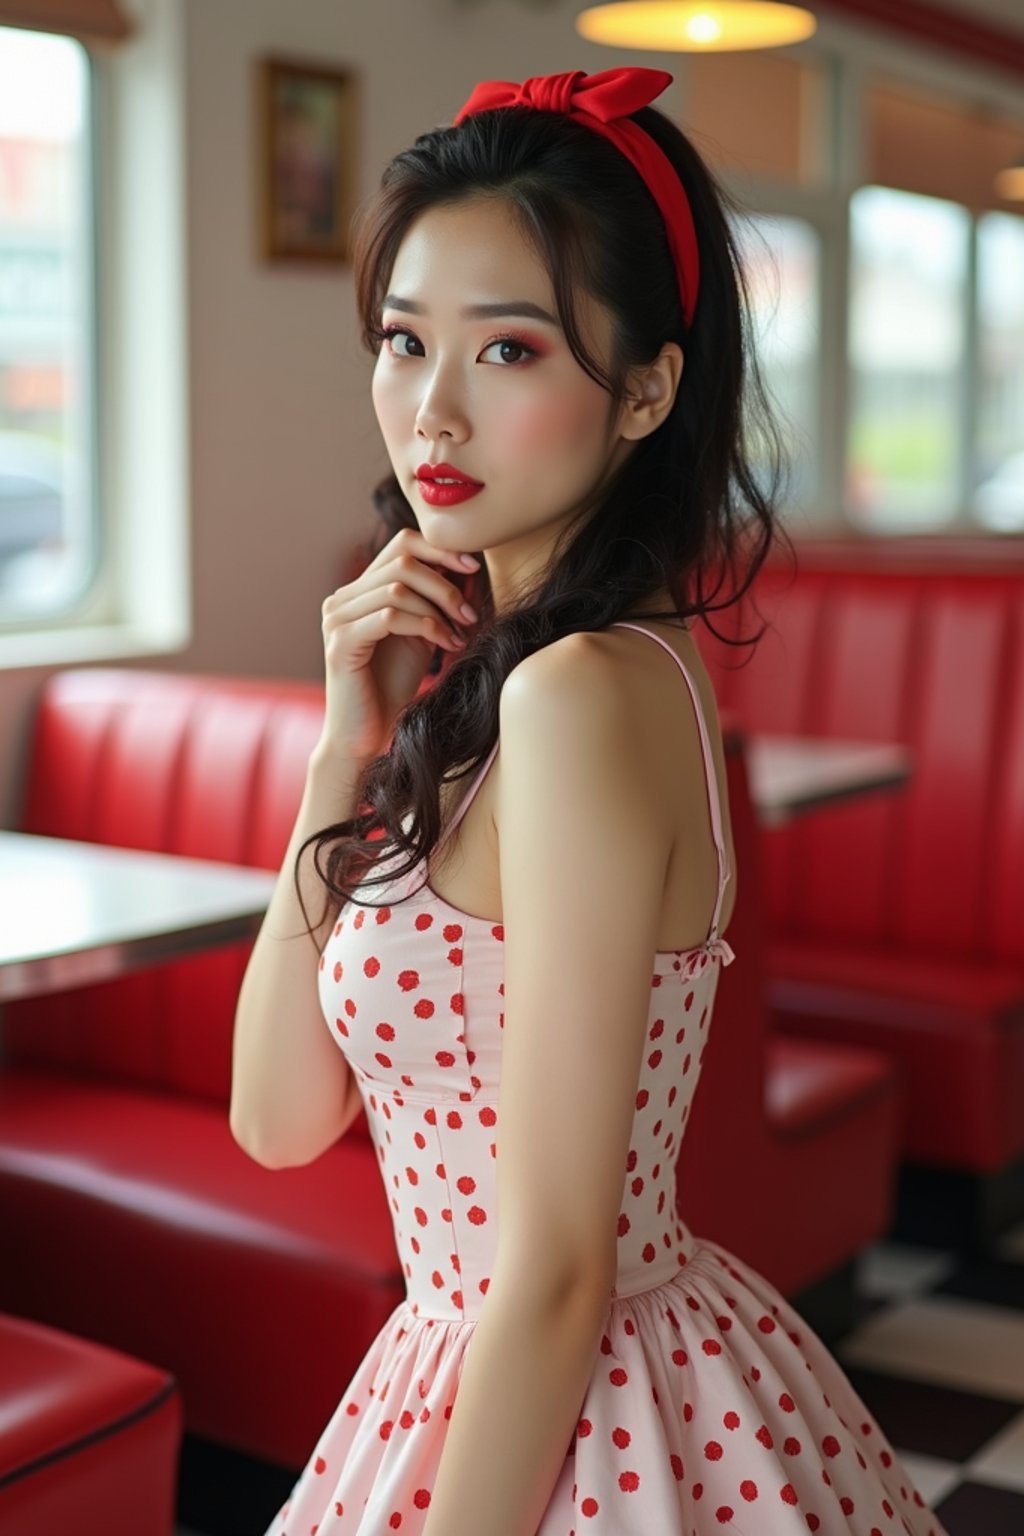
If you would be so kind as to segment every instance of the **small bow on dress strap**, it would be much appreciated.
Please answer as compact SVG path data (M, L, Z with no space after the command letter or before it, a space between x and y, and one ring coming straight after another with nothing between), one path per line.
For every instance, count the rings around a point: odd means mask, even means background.
M687 962L684 974L687 979L706 964L707 960L717 956L721 961L723 968L731 964L736 957L734 952L728 941L715 935L694 951Z

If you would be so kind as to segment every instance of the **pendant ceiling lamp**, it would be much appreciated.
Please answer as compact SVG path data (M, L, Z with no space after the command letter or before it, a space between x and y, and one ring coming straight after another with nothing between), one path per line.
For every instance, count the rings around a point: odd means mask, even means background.
M1001 198L1010 201L1024 201L1024 155L1009 166L999 172L995 178L995 189Z
M707 52L758 49L795 43L812 35L817 29L816 17L807 8L774 0L621 0L617 3L598 4L583 11L576 17L576 30L584 39L609 46L650 50Z

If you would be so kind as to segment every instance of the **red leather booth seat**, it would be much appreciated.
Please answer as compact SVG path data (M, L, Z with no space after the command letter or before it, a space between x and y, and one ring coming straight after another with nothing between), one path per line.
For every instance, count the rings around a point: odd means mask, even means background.
M140 1536L172 1536L175 1523L176 1486L182 1429L182 1404L175 1382L165 1371L101 1346L16 1317L0 1314L0 1530L13 1536Z
M1005 1169L1024 1155L1024 552L1018 543L872 541L800 543L796 576L788 559L774 558L755 579L755 599L716 617L728 635L753 631L762 617L771 625L753 652L728 647L701 628L697 637L721 698L748 730L903 743L911 749L915 769L908 784L815 810L763 835L770 1002L777 1024L791 1038L824 1038L882 1049L900 1063L907 1092L901 1154L912 1163L982 1175Z
M765 995L761 837L749 791L745 752L736 749L743 739L728 709L721 710L736 861L736 902L726 936L737 958L720 973L711 1032L702 1057L702 1073L676 1168L679 1209L692 1231L725 1244L798 1301L798 1307L818 1331L842 1331L854 1322L855 1259L862 1249L888 1232L891 1223L902 1099L901 1074L889 1057L861 1046L781 1037L769 1027ZM806 1294L825 1274L831 1278L820 1297Z
M173 1370L182 1391L188 1431L285 1465L300 1466L370 1341L405 1292L366 1118L308 1167L270 1171L251 1160L231 1138L228 1111L234 1008L251 943L195 955L86 988L6 1005L4 1012L5 1063L0 1075L0 1209L13 1260L0 1266L0 1306L102 1341ZM52 675L43 687L28 752L22 830L274 869L280 867L299 803L308 758L322 726L323 690L315 684L85 667ZM76 1255L73 1285L63 1255Z
M0 1208L11 1261L0 1267L0 1305L104 1341L172 1369L180 1385L189 1432L285 1465L300 1467L367 1346L405 1293L385 1195L364 1115L346 1137L307 1167L270 1171L256 1164L233 1142L228 1123L232 1028L237 994L251 945L244 943L68 993L7 1005L4 1015L6 1061L0 1076ZM789 1292L820 1280L885 1228L896 1117L895 1074L885 1059L846 1047L765 1041L757 948L759 898L748 856L752 825L739 734L731 731L727 748L740 873L731 937L739 959L723 973L714 1029L722 1047L692 1124L697 1148L680 1186L684 1218L754 1258ZM319 685L89 667L55 674L44 684L30 741L23 830L277 869L284 855L324 708ZM789 1204L773 1234L776 1186Z

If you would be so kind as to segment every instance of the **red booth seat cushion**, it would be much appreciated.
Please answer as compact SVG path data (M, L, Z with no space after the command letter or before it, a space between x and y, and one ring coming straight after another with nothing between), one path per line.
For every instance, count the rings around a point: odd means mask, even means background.
M269 1171L253 1161L234 1143L222 1105L120 1085L10 1068L0 1074L0 1201L8 1261L0 1266L0 1306L112 1341L142 1358L173 1360L193 1431L299 1466L366 1346L404 1293L387 1204L382 1198L374 1145L362 1136L348 1136L307 1167ZM78 1252L90 1253L77 1284L69 1284L69 1266ZM280 1382L279 1391L267 1393L267 1380Z
M126 1536L143 1528L151 1536L172 1536L182 1424L182 1404L175 1380L167 1371L85 1339L16 1316L0 1314L0 1528L12 1536L57 1536L58 1531L83 1536Z
M768 945L771 978L767 992L771 1011L784 1018L787 1033L860 1044L886 1052L900 1064L908 1087L903 1142L905 1156L935 1165L994 1171L1024 1153L1024 1120L1019 1111L1020 1084L1024 1084L1024 992L1018 965L878 951L878 947L773 942Z

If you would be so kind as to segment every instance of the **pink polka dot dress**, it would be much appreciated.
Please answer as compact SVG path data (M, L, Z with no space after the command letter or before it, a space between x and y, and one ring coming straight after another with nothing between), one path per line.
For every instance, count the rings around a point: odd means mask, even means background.
M618 1216L618 1269L589 1385L538 1536L947 1536L839 1365L781 1293L733 1253L690 1232L675 1210L675 1165L698 1083L720 969L735 958L717 927L728 871L713 758L697 688L676 653L650 629L623 623L650 636L674 657L690 690L701 737L712 827L719 858L718 894L709 936L698 948L652 955L648 1033ZM418 866L395 883L367 889L374 904L408 890L410 899L391 905L345 904L321 960L319 991L327 1026L357 1076L392 1216L407 1294L374 1339L266 1536L418 1536L423 1529L464 1362L487 1294L496 1247L496 1178L503 1025L503 928L441 900ZM497 741L445 831L451 836L494 758Z

